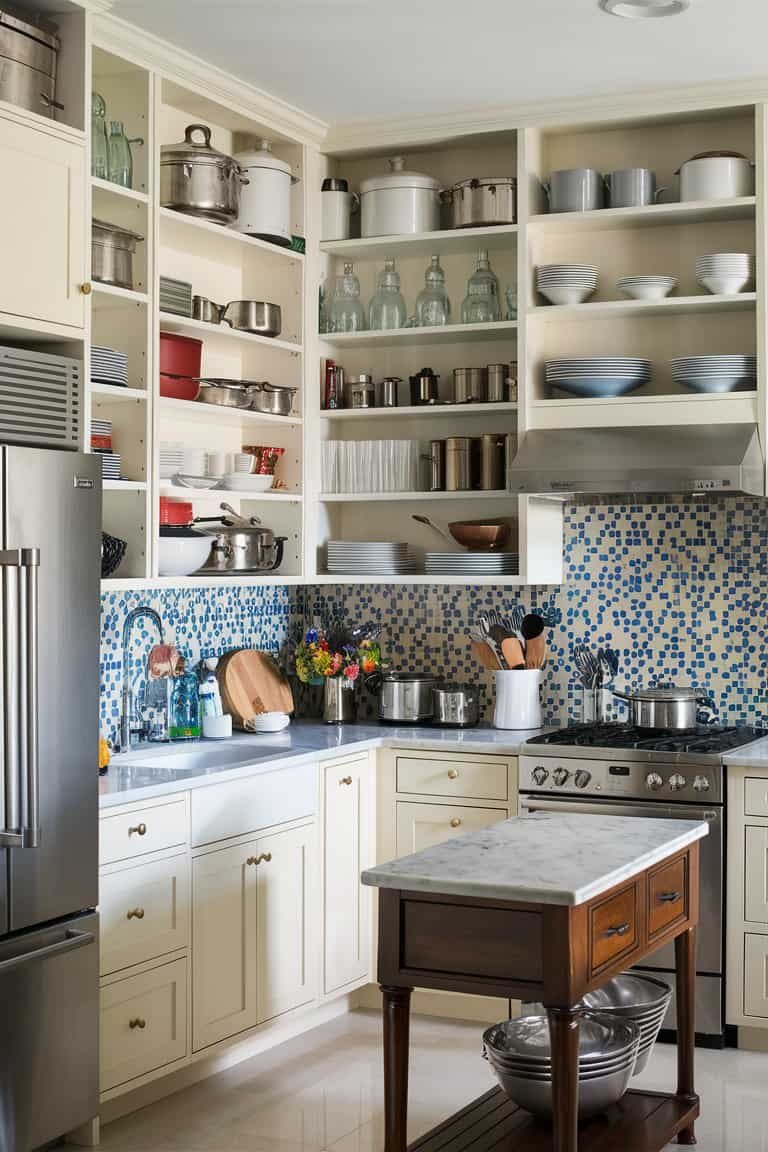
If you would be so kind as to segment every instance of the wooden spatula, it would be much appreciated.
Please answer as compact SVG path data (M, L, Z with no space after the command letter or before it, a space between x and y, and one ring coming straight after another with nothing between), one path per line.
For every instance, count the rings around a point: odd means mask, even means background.
M524 669L526 666L525 661L525 657L521 643L516 637L508 636L502 642L501 647L502 653L508 667L513 670Z
M472 653L481 665L488 670L498 670L499 665L490 648L483 642L473 640L470 645Z
M521 629L525 642L525 665L527 669L542 668L546 655L546 641L544 635L544 621L539 615L529 614L524 617Z

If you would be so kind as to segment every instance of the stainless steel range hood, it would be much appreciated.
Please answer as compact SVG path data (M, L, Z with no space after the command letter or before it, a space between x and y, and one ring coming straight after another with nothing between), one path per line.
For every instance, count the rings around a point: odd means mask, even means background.
M527 431L508 470L509 491L521 494L559 495L580 494L699 494L707 491L765 496L765 468L756 428L750 424L604 429L566 429Z

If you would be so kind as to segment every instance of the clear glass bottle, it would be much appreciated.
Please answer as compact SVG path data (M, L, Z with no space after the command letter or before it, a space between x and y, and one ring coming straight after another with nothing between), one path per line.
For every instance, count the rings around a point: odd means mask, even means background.
M199 699L199 681L197 675L192 670L187 670L174 677L171 693L169 736L171 741L179 741L199 739L201 733Z
M343 275L336 277L334 292L327 310L327 327L329 333L361 331L365 329L365 313L360 297L360 281L354 273L353 263L345 263Z
M390 258L385 261L384 268L377 278L377 289L369 304L369 330L390 330L404 327L407 319L407 311L405 301L400 289L400 276L395 267L395 260Z
M445 325L449 323L450 317L450 302L445 285L445 274L439 262L439 255L432 255L430 267L425 271L425 287L419 294L416 301L416 320L417 326L424 327Z
M108 179L114 183L129 189L133 187L133 162L130 144L124 132L123 121L110 121L108 144Z
M462 304L462 323L482 323L499 321L501 317L498 279L491 269L487 250L481 250L478 254L474 273L470 277L467 284L467 293Z
M106 102L100 94L94 91L92 95L91 142L91 170L92 176L102 179L108 179L109 160L108 155L108 142L106 120Z

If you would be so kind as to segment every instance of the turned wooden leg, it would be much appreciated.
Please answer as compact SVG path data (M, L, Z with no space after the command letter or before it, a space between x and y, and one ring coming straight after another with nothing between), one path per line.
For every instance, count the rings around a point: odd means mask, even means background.
M677 995L677 1095L690 1099L696 1099L694 1084L695 1026L695 952L696 930L692 927L676 937L675 944ZM696 1143L694 1128L693 1124L679 1132L678 1139L679 1144L692 1145Z
M409 1046L409 1025L411 988L381 986L383 1005L384 1084L385 1094L385 1152L406 1152L407 1142L408 1074Z
M577 1152L578 1138L578 1069L579 1013L573 1010L547 1007L549 1022L552 1053L552 1088L554 1105L553 1124L553 1152Z

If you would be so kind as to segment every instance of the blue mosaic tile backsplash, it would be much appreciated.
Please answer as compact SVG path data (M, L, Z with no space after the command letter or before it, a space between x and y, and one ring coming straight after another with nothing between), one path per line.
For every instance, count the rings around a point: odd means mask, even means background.
M509 609L516 604L551 611L559 621L551 633L543 696L547 716L579 718L580 692L573 673L572 648L580 642L617 648L622 662L617 684L634 688L658 680L701 686L712 695L723 723L768 723L768 678L764 658L768 628L768 502L741 499L567 507L565 518L565 578L562 586L513 589L375 585L307 587L235 588L109 593L102 596L102 731L110 736L116 728L120 705L122 624L127 611L141 603L157 609L166 623L166 633L193 662L243 644L276 650L305 616L340 611L352 621L376 619L387 627L382 642L394 667L435 671L448 679L483 683L487 718L492 708L492 675L475 665L464 633L480 609L494 607ZM375 699L362 698L361 715L375 714ZM137 628L137 642L146 653L147 638Z

